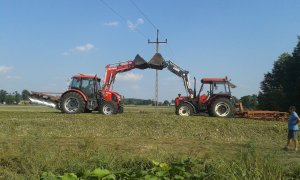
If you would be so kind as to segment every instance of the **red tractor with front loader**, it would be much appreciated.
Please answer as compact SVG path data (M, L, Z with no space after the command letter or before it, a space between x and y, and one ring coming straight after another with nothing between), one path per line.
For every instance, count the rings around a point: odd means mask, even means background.
M150 68L154 68L159 69L167 68L169 71L182 78L187 95L188 96L181 96L181 94L178 95L175 100L175 114L182 116L188 116L196 114L206 113L211 116L220 117L232 117L235 112L235 103L233 98L231 94L231 88L235 88L236 86L230 82L230 81L227 77L223 78L204 78L201 80L202 84L198 94L196 92L196 80L194 77L194 90L191 88L189 80L189 72L183 69L171 61L165 61L160 54L156 54L155 64L160 66L150 66ZM207 90L207 92L203 91Z
M70 114L87 112L98 111L105 115L109 115L123 112L123 96L122 96L116 92L111 90L111 86L114 82L117 74L124 72L129 71L136 68L141 69L145 69L149 67L146 61L138 55L137 55L133 61L122 62L114 64L110 64L105 67L106 68L103 86L101 88L101 79L96 75L90 75L82 74L74 75L71 79L71 81L67 91L66 91L59 96L52 96L46 93L32 92L29 98L31 102L40 104L52 107L61 110L61 112Z
M235 103L233 98L231 94L231 88L237 87L229 81L227 77L223 78L204 78L201 80L202 84L200 90L196 95L196 89L195 87L192 96L181 96L180 94L176 97L175 102L176 114L183 116L189 116L195 114L206 113L211 116L218 117L233 117L235 112ZM208 91L206 93L204 89Z

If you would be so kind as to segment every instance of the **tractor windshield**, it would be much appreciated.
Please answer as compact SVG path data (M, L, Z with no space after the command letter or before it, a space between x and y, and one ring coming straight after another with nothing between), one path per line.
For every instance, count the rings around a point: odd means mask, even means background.
M228 84L226 83L221 83L215 82L217 83L213 83L212 88L213 94L230 94L229 87L228 89Z

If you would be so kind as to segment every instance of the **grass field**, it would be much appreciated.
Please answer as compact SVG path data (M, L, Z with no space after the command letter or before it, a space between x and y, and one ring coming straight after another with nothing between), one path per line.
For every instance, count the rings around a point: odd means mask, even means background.
M242 177L245 170L245 179L252 179L247 171L258 171L252 173L260 173L260 177L270 177L266 179L281 178L299 178L300 170L300 152L286 151L282 150L286 142L287 131L286 133L287 124L283 122L276 122L245 119L223 119L200 116L186 117L175 116L173 108L160 108L156 110L150 107L127 107L124 113L112 116L105 116L97 113L69 115L50 108L35 106L0 106L0 179L39 179L42 172L50 171L57 174L62 174L66 172L75 172L100 167L112 170L118 170L140 168L146 167L151 160L169 163L189 158L206 162L200 167L196 167L194 171L212 171L217 175L209 178L218 177L224 179L235 179L232 177ZM225 176L230 171L234 174L235 169L243 168L238 176Z

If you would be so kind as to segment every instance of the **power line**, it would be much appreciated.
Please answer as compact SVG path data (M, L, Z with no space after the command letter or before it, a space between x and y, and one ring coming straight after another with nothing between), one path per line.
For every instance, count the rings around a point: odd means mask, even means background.
M142 15L157 31L158 29L156 25L155 27L155 24L149 19L151 18L148 18L145 14L141 9L141 8L138 7L136 3L132 0L129 0ZM171 46L170 45L168 46L167 47L171 53L171 54L174 58L174 52ZM164 36L163 34L160 35Z
M103 0L100 0L102 3L114 13L118 16L124 21L127 22L126 18L125 18L116 11Z
M136 5L137 4L133 2L135 1L131 0L130 1L137 9L148 22L157 30L159 29L153 24L155 23L151 23L153 22L144 14L146 13L142 13L144 12Z
M103 0L98 0L102 2L102 4L103 4L115 14L126 23L128 23L128 20L114 9L107 3ZM146 39L148 39L144 33L142 32L137 28L136 27L133 31L137 30L135 31L137 32Z

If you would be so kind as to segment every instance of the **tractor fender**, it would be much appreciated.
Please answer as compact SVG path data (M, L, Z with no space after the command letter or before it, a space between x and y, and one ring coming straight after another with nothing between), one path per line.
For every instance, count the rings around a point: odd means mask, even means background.
M186 103L192 106L194 113L197 113L195 106L190 102L188 101L181 101L180 105L181 104L182 104Z
M75 89L71 89L66 91L60 96L62 97L66 94L70 92L75 92L81 95L85 101L86 103L88 100L86 96L82 91Z

